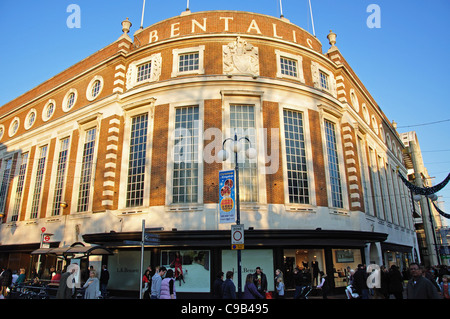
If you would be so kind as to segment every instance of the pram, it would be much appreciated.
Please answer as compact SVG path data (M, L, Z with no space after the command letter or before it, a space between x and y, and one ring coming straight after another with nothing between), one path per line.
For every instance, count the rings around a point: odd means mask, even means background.
M312 287L308 285L309 286L306 286L302 287L301 291L299 295L298 299L308 299L308 297L312 290Z
M352 285L350 285L346 287L345 292L348 300L349 299L356 299L360 297L358 293L357 293Z

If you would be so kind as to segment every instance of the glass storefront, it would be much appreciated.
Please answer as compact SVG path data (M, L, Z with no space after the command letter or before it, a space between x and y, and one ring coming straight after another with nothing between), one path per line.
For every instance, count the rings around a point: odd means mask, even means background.
M268 285L268 291L274 291L274 281L275 273L273 255L273 249L246 249L241 251L241 277L242 289L244 289L246 278L248 274L254 274L256 271L256 267L260 267L262 272L266 274ZM237 289L238 288L237 267L237 252L234 250L222 250L222 270L225 275L227 271L234 271L233 281Z
M173 270L174 274L177 278L176 285L176 292L210 292L210 259L211 255L209 250L161 250L161 261L160 265Z
M305 272L309 273L311 277L311 284L316 287L320 280L320 271L326 272L325 258L323 249L305 249L301 248L297 249L284 249L284 264L285 280L286 288L295 288L293 277L293 270L297 267Z
M335 287L344 287L348 285L348 279L351 269L356 271L358 264L362 264L361 249L332 249L333 262L333 266Z

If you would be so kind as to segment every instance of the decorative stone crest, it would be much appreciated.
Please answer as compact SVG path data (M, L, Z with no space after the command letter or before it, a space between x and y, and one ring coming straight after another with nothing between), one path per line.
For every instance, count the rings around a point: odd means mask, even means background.
M223 46L223 73L230 77L233 75L250 75L255 79L259 74L259 61L258 48L250 44L243 40L238 36L235 41Z

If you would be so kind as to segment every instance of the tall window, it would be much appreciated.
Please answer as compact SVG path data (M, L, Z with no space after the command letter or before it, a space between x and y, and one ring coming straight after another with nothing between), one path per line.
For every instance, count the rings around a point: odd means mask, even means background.
M31 214L30 218L33 219L38 217L39 206L43 180L45 165L47 153L47 146L44 146L40 148L40 152L37 167L36 176L33 199L32 198Z
M371 178L374 192L373 195L375 206L375 216L382 218L381 217L383 213L382 211L381 200L381 192L379 178L379 171L377 166L376 157L375 151L373 149L369 148L369 153Z
M284 110L284 128L285 140L286 158L288 183L289 203L309 204L309 194L307 172L305 141L303 127L303 114L300 112L288 110Z
M24 153L23 155L22 153L21 164L19 170L18 182L17 184L16 191L16 195L12 214L11 221L16 221L18 220L19 212L22 196L25 178L25 176L28 160L28 153Z
M90 193L92 177L94 155L96 135L96 128L92 128L86 132L85 142L83 151L81 172L77 210L79 212L87 211L89 207Z
M197 159L199 150L199 106L191 106L189 107L181 107L176 109L175 122L174 162L172 200L173 203L197 203L199 194L198 195L199 164Z
M10 176L12 164L12 159L8 159L7 161L6 159L6 163L0 188L0 212L4 212L5 204L8 191L8 188L10 180Z
M230 125L232 137L236 130L238 138L246 136L250 139L254 148L256 147L256 126L254 105L236 105L230 104ZM243 152L239 152L238 156L239 170L240 198L241 202L258 202L257 170L257 163L248 159ZM248 142L244 140L240 140L245 150L249 148ZM234 152L232 158L234 163Z
M128 171L127 190L126 207L143 206L144 192L145 168L147 141L148 119L148 114L143 114L132 118L130 145L130 149Z
M337 145L335 124L325 119L325 127L326 143L328 163L331 190L332 206L339 208L343 208L343 202L341 184L341 179L339 169L339 162L338 158Z
M64 185L68 154L69 144L69 138L64 138L66 139L61 140L61 146L58 159L57 169L56 176L56 181L52 209L52 216L59 215L60 213L60 204L63 199L62 196Z

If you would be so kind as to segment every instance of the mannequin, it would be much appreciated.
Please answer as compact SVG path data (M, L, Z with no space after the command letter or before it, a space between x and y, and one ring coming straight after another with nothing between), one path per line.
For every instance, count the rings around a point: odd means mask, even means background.
M313 285L317 286L318 282L319 269L319 265L317 259L316 261L316 256L314 256L314 260L311 263L311 267L313 271Z

